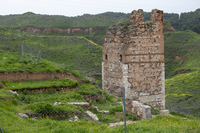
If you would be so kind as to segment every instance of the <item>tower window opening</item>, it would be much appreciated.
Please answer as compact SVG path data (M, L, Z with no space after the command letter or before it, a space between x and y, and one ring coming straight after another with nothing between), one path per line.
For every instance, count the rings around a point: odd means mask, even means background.
M119 57L120 62L122 62L122 55L120 55L120 59Z

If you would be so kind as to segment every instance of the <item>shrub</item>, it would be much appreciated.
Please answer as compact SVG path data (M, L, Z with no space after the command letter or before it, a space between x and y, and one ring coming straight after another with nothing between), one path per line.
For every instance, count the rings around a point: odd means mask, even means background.
M122 105L119 105L115 106L109 109L109 113L111 114L115 114L117 112L122 112L123 110Z
M134 121L139 120L139 119L135 113L129 114L130 113L126 113L127 118Z
M186 115L184 115L184 114L173 111L171 111L170 114L173 115L182 117L186 117Z
M51 114L63 112L65 111L59 107L56 107L49 104L43 103L37 103L39 104L34 104L28 107L30 108L30 109L39 114Z
M154 115L158 115L160 111L159 109L155 108L152 106L151 107L151 114Z
M0 83L0 89L3 88L5 88L4 84Z

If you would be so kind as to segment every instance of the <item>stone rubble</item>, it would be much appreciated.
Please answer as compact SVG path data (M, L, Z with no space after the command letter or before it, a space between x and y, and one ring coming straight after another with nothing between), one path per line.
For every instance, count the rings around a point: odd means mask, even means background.
M109 111L104 111L106 110L99 111L98 107L94 106L94 110L95 110L100 113L103 114L108 115L109 113Z
M18 113L19 116L23 118L29 118L28 115L22 113Z
M112 127L116 127L122 125L124 125L124 122L119 122L115 123L109 123L109 128ZM133 123L137 123L137 121L126 121L126 125Z
M90 103L84 102L68 102L67 104L75 105L76 106L80 106L85 109L90 109L91 108L89 104Z
M95 121L99 121L98 117L97 117L95 113L94 115L91 111L87 110L86 112L88 115L89 116Z
M13 94L20 95L15 91L9 90L7 91Z
M70 118L69 121L75 121L76 122L81 120L76 116L73 117L75 118Z
M54 105L55 106L61 105L61 102L55 102Z
M169 113L170 115L169 110L160 110L159 114L164 114L169 115Z

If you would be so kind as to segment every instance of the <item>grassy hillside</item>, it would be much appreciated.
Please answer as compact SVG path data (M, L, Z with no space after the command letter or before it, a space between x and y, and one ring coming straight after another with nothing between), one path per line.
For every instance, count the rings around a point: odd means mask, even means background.
M169 78L177 74L188 72L196 70L199 70L200 66L199 56L200 54L200 35L194 32L190 31L178 31L176 32L165 32L164 36L165 38L165 42L164 40L165 46L165 62L166 74L166 78Z
M109 133L116 132L124 132L123 125L116 128L108 128L108 123L123 121L123 115L116 117L115 112L122 112L122 106L117 102L121 102L121 99L108 95L96 86L89 84L78 84L78 83L68 79L51 79L53 80L35 81L18 81L20 82L4 81L0 82L4 84L6 88L0 89L0 117L0 124L4 132L55 132L81 132L85 133L100 132L105 132ZM199 35L193 32L187 31L189 32L167 32L165 37L169 37L172 39L165 38L167 43L165 43L166 57L166 71L172 71L168 78L166 81L166 105L171 102L190 107L193 106L192 110L196 115L199 111L199 86L198 82L200 78L200 74L198 72L198 65L191 64L194 59L198 60L198 57L194 58L196 54L190 54L194 52L193 45L198 46ZM38 48L49 49L48 53L55 49L59 51L66 48L65 45L68 45L72 47L71 51L79 47L84 40L92 46L101 47L83 38L79 37L47 36L43 36L31 35L14 31L6 30L1 31L1 48L7 49L14 51L22 47L15 44L20 43L25 43L29 42L32 47ZM160 115L150 120L146 120L133 124L127 125L127 132L194 132L198 133L199 131L200 121L190 116L181 115L179 116L170 116ZM36 57L24 53L24 57L19 55L21 54L2 51L0 53L2 67L0 67L1 71L32 71L65 70L65 65L56 65L52 62L49 62L42 59L36 63ZM103 94L103 98L90 103L92 106L90 110L98 116L100 123L94 122L91 118L86 115L86 109L79 107L67 104L67 102L85 102L84 94L93 96L96 95ZM27 91L19 92L19 95L13 95L6 90L11 89L34 89L43 88L46 87L50 88L39 93L31 93ZM44 116L46 117L24 119L18 116L18 113L32 113L34 112L40 116ZM177 55L183 58L188 57L184 65L179 68L176 61L173 60ZM96 106L101 110L108 110L113 113L107 115L103 115L94 110L94 106ZM182 54L183 48L172 51L173 46L181 47L180 42L185 45L188 51L184 54ZM73 117L76 112L79 112L78 116L81 121L79 122L69 122L69 119ZM58 91L65 86L69 86L74 88L74 91ZM135 114L127 114L127 120L136 120ZM58 106L52 106L56 102L61 102L62 104ZM185 35L180 41L177 37ZM191 71L186 71L188 73L183 73L189 68L191 68ZM175 75L177 71L184 74ZM57 88L58 92L54 92L53 88ZM50 54L59 54L54 51ZM80 90L75 90L76 86ZM195 52L198 52L197 46ZM175 44L171 44L170 40ZM33 65L37 63L37 67ZM58 114L66 114L60 116ZM188 39L189 44L186 43ZM53 57L49 55L48 58ZM48 67L43 68L44 65ZM87 49L93 51L93 49Z
M0 49L2 49L11 51L20 52L22 51L22 44L25 44L23 45L23 49L24 53L33 53L37 51L41 50L40 57L44 58L44 59L56 62L61 64L62 63L70 67L72 67L72 69L78 70L83 74L94 74L101 73L101 67L102 55L101 57L102 51L102 47L83 37L73 36L47 36L33 35L23 32L1 29L0 34ZM39 52L34 54L37 56Z
M198 117L200 117L199 115L200 111L200 95L199 97L200 91L200 81L199 83L200 78L200 74L199 69L198 71L194 71L189 73L180 74L173 77L169 79L166 79L165 83L166 95L165 94L166 100L166 107L171 110L179 112L189 113L193 114L197 114ZM174 107L169 107L172 106Z
M86 14L80 16L74 17L70 17L58 15L44 15L36 14L31 12L27 12L23 14L10 15L4 16L0 16L0 27L15 29L18 28L23 29L28 26L32 26L36 28L55 27L59 28L78 27L103 27L112 25L119 22L123 22L129 20L130 13L111 12L107 12L99 14L94 15ZM164 17L163 15L164 20L168 20L172 25L175 29L184 31L185 30L192 30L198 33L200 33L200 26L199 21L200 23L200 15L199 13L200 9L195 10L197 11L185 12L183 11L180 16L176 13L165 13L164 11ZM149 21L151 16L151 12L144 12L144 21Z
M66 79L51 79L53 80L35 81L28 81L10 82L6 81L0 82L4 84L5 88L0 88L0 123L1 127L5 133L9 133L16 132L14 133L29 132L48 132L52 133L56 132L83 133L103 133L124 132L124 128L123 126L108 128L110 122L118 122L123 120L123 115L116 116L114 112L122 112L122 106L118 103L122 100L112 95L110 96L94 85L88 84L78 84L70 80ZM131 124L127 126L127 132L139 132L170 132L194 132L198 133L199 131L200 120L190 116L182 115L175 113L176 116L171 116L159 115L155 117L150 120L146 120ZM100 122L94 122L91 118L86 115L86 109L78 106L67 104L67 102L86 102L84 98L83 94L92 95L103 94L103 98L101 98L93 102L90 101L91 108L90 110L98 116ZM9 89L25 89L23 88L32 89L48 87L56 87L58 91L64 86L70 86L74 87L74 91L60 91L56 92L52 89L44 90L39 93L31 93L26 90L22 92L18 92L19 95L12 94L7 91ZM36 113L37 117L33 118L21 118L17 113ZM108 115L104 115L95 111L93 106L97 106L101 110L109 110L110 114ZM79 122L70 122L69 119L74 117L75 113L81 121ZM127 114L127 120L137 120L134 114ZM61 102L60 106L54 106L54 102ZM75 90L75 86L81 89L79 90Z
M62 28L75 27L89 27L108 26L113 24L117 22L121 22L127 20L127 19L123 17L113 18L101 15L92 15L81 17L70 17L51 15L45 15L35 14L31 12L28 12L20 15L16 15L2 16L0 18L0 27L7 28L20 28L22 29L26 27L27 26L33 26L37 28L52 27Z
M9 133L14 133L12 132L18 133L27 132L31 133L34 132L47 133L45 132L53 133L57 132L76 133L111 133L115 132L120 133L124 133L124 128L123 126L108 128L108 124L99 124L96 122L89 122L86 120L82 120L79 122L71 122L64 120L53 120L47 117L47 118L33 120L29 118L30 119L23 119L14 114L10 111L6 111L6 109L0 108L0 114L2 117L1 116L0 120L1 128L2 126L4 132ZM184 132L191 132L196 133L200 132L199 125L200 125L200 121L198 120L183 117L175 116L174 117L170 116L161 115L156 117L149 120L145 120L134 124L127 125L127 132L130 133L134 133L149 132L154 133L163 132L170 133L175 132L173 133ZM4 102L4 104L8 104L13 107L19 106L18 103L13 102L15 101L10 102L6 101L8 102Z
M169 110L169 104L172 103L176 106L184 106L189 109L193 109L195 114L199 112L198 107L194 105L199 105L198 91L199 91L198 87L199 85L192 82L194 80L198 79L198 74L200 66L199 57L200 50L199 46L200 39L200 35L192 31L181 31L173 32L165 31L165 58L166 92L166 106ZM1 30L0 43L0 48L11 51L21 51L21 43L27 44L27 50L29 46L41 51L41 57L59 63L63 63L72 68L78 70L85 75L101 75L102 47L92 42L93 40L87 36L86 37L92 40L92 41L88 40L84 37L72 36L65 36L51 35L47 36L41 35L34 35L22 32L13 31L9 30ZM175 75L182 75L179 77L184 77L185 79L179 83L179 78ZM90 35L98 38L103 38L103 33L102 32L100 36L96 35ZM100 84L101 82L101 78L96 78ZM186 79L193 79L186 82L185 78ZM31 50L29 48L29 52L27 53L31 53ZM167 20L164 22L168 24ZM175 83L177 79L178 84ZM185 85L185 81L188 85ZM189 73L191 75L186 75Z
M0 50L0 72L45 72L62 71L70 71L68 70L70 69L63 65L56 64L53 62L48 61L40 58L37 60L37 57L30 54L22 55L19 53L7 52L9 51Z
M58 123L62 120L66 125L71 117L72 118L76 115L83 121L86 123L92 120L87 114L86 116L86 110L90 110L97 115L101 123L117 122L121 120L121 117L115 119L115 112L122 112L122 107L120 103L121 99L108 95L95 85L90 84L88 83L80 84L76 81L69 79L48 79L50 80L34 81L33 80L27 81L0 81L0 115L5 114L11 114L0 118L0 124L3 129L5 129L4 132L27 132L23 129L24 123L34 127L31 128L35 131L39 130L34 126L30 124L27 119L23 119L18 116L18 113L32 113L34 112L36 116L32 119L31 117L29 120L31 121L34 119L40 123L48 119L52 122ZM34 62L34 58L30 59L30 56L24 55L20 63L19 54L15 53L1 50L0 52L2 60L1 59L1 64L6 65L1 68L4 72L17 72L23 65L23 68L30 68L23 70L27 72L40 71L44 71L50 69L55 65L56 70L60 70L64 69L64 65L56 65L55 63L43 60L43 59L38 63ZM85 96L91 99L90 101L91 108L85 109L81 107L68 104L66 102L86 102ZM94 106L98 106L100 110L109 110L111 114L107 115L101 114L94 110ZM13 119L17 119L22 122L22 126L19 130L13 127L18 125L15 122L10 125L10 121L13 121ZM23 92L18 92L19 95L8 92L8 90L22 90L23 88ZM62 104L58 106L54 106L54 102L61 102ZM128 120L134 118L129 114ZM31 93L30 90L35 90L35 93ZM10 68L4 70L3 67ZM8 129L8 126L12 126L12 128ZM66 86L69 89L65 90ZM96 96L96 99L91 97ZM45 132L51 132L50 130ZM45 67L45 69L41 68Z
M200 99L199 95L200 91L200 82L199 84L200 74L200 35L194 32L190 31L179 31L175 32L165 32L165 63L166 87L165 85L166 93L166 106L168 109L186 113L199 114L200 110Z

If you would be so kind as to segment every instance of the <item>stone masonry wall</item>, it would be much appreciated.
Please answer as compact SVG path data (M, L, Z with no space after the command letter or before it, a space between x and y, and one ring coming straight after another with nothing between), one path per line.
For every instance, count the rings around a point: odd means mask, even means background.
M151 22L143 22L143 11L141 9L137 11L133 11L130 17L130 22L123 23L119 23L110 27L106 34L105 41L103 48L102 78L103 84L103 89L107 90L110 94L114 94L117 96L122 97L122 87L125 86L126 90L126 98L136 100L142 103L148 103L156 107L161 109L165 109L165 83L164 52L164 42L163 19L163 11L158 10L156 9L152 10L151 18Z

